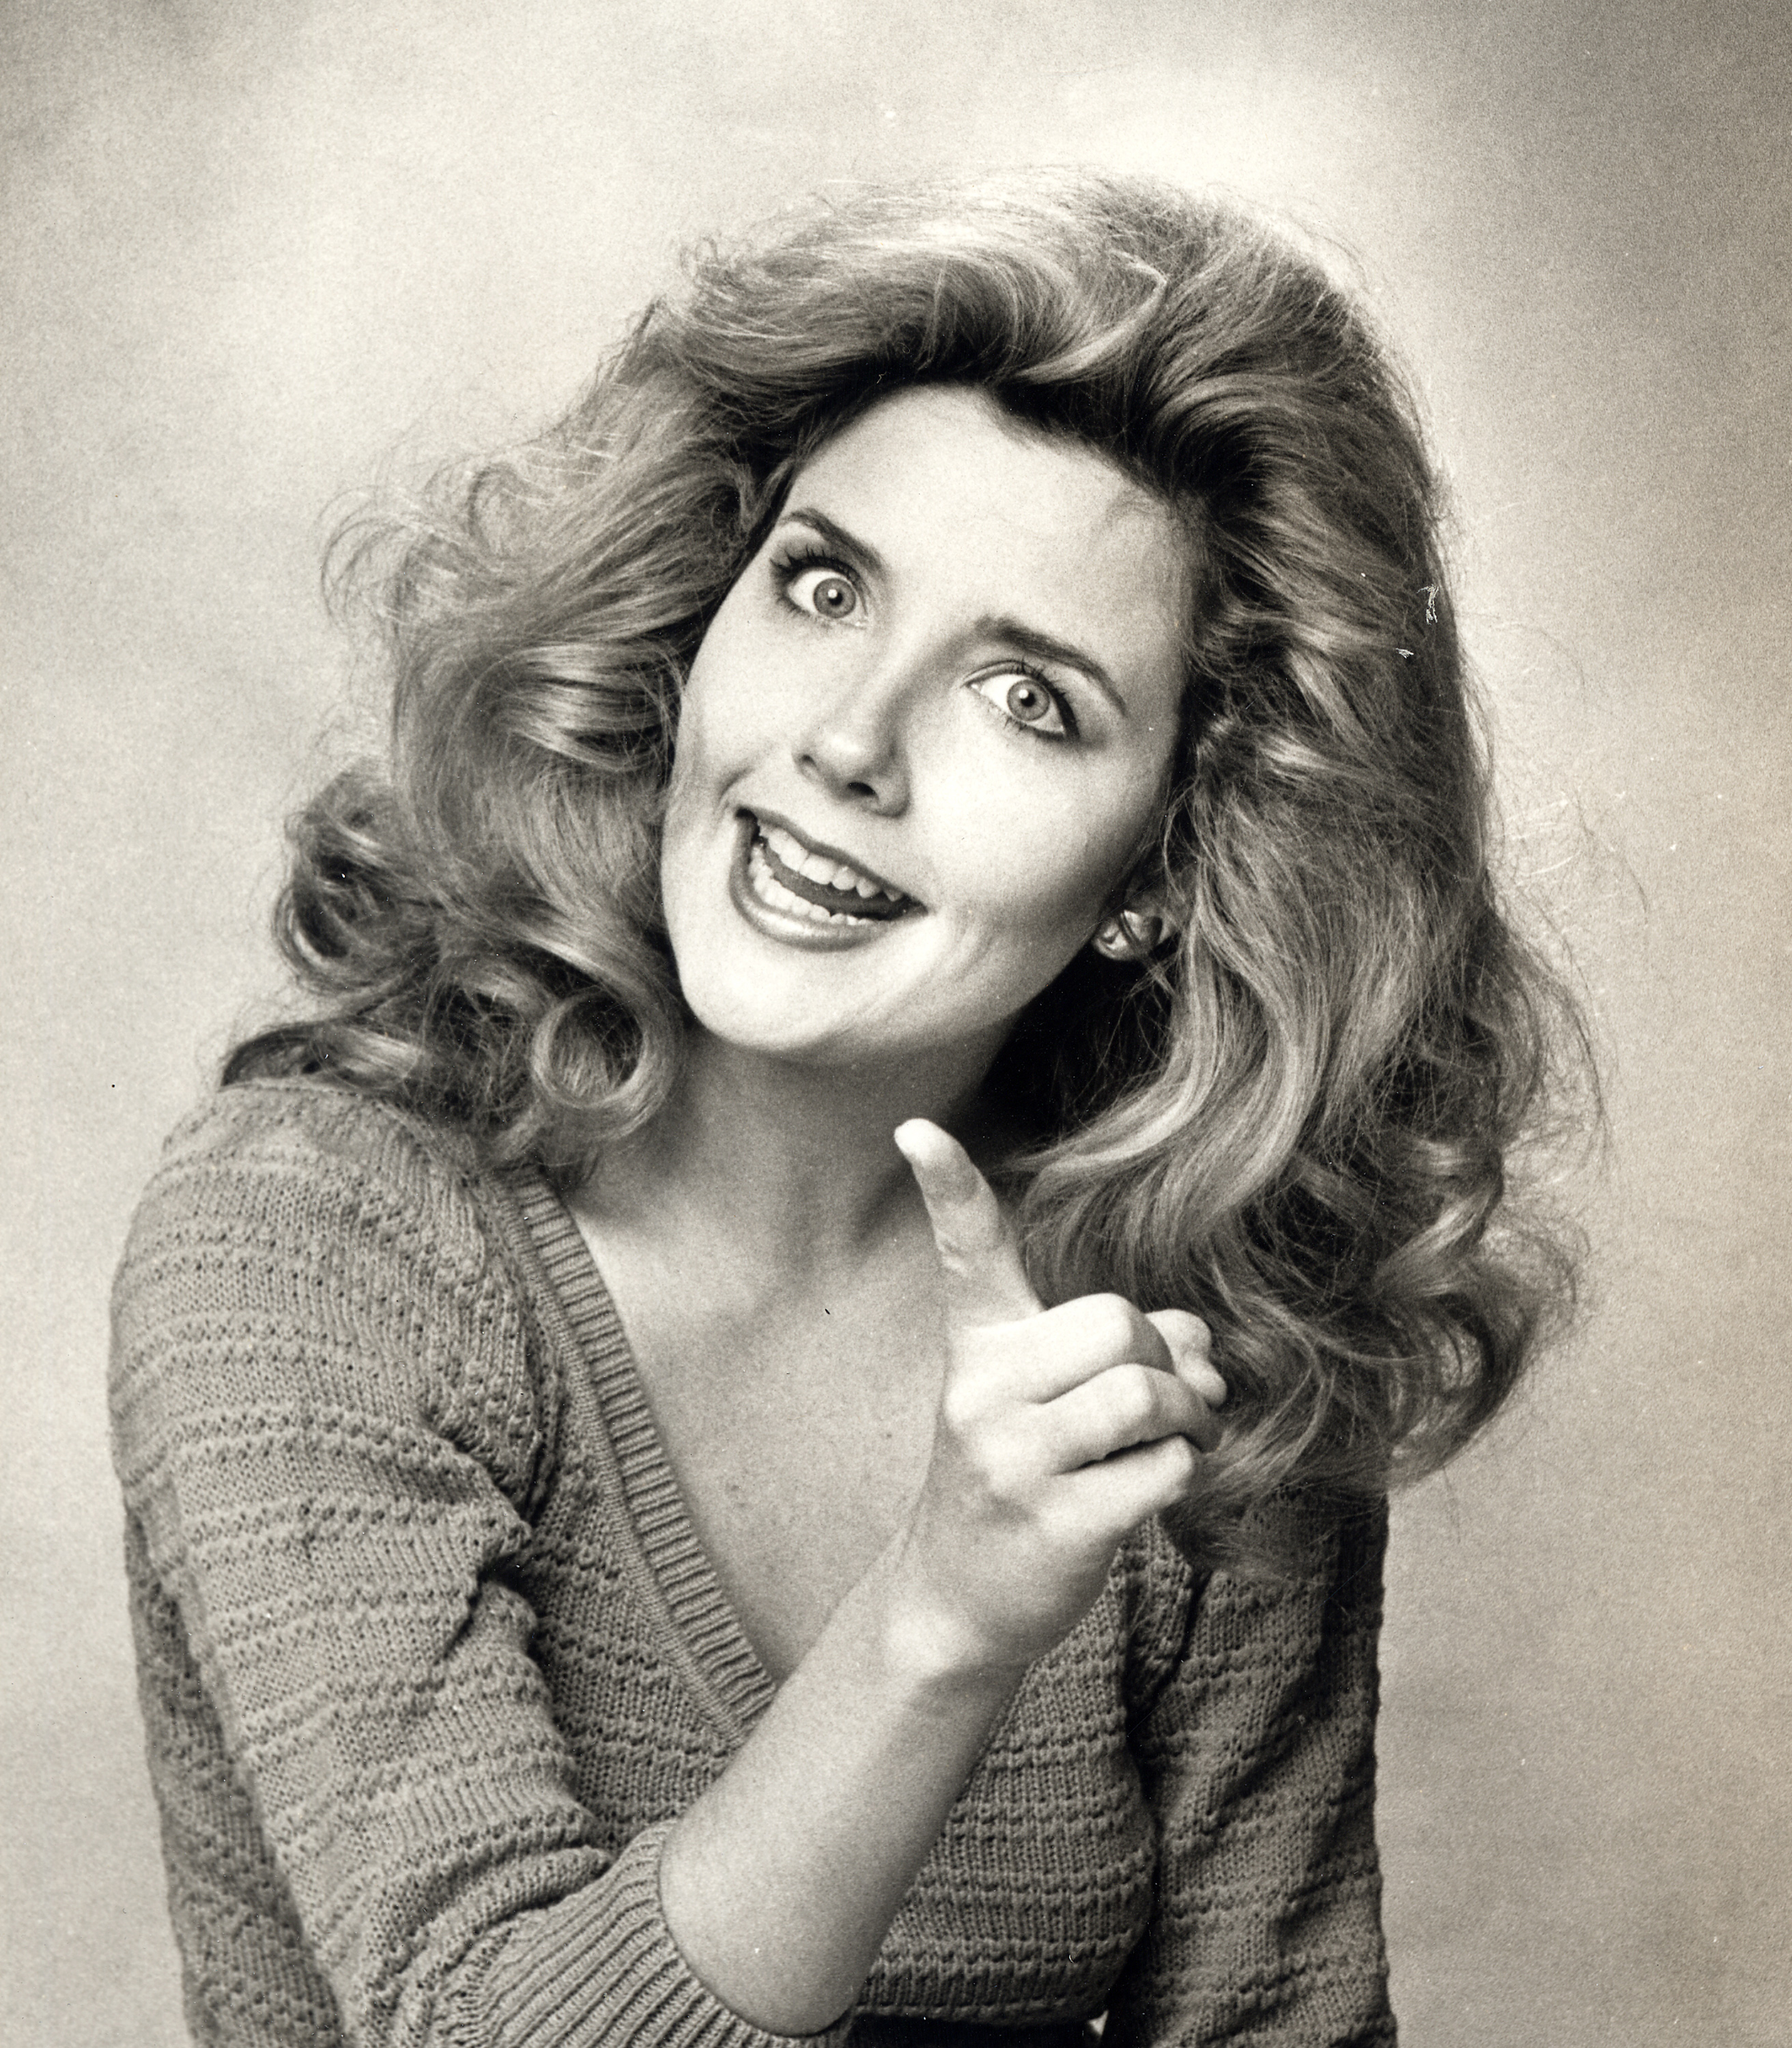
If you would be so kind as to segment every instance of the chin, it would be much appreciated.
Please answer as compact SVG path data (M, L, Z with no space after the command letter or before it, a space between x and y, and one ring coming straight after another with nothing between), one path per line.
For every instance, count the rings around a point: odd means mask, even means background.
M832 1016L810 1004L797 1007L743 1000L700 988L694 997L687 991L686 1001L700 1031L711 1040L740 1053L786 1063L828 1069L844 1069L925 1056L913 1043L898 1044L867 1030L863 1016Z

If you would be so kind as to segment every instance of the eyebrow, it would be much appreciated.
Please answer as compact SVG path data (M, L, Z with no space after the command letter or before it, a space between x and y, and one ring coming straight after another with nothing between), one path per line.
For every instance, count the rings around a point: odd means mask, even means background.
M1001 640L1035 660L1058 662L1077 669L1101 690L1123 716L1127 710L1126 700L1107 670L1085 649L1007 615L986 615L977 620L976 630L981 637Z
M1124 716L1127 708L1122 693L1105 668L1083 648L1008 615L985 614L977 620L974 630L979 638L999 640L1022 654L1042 661L1054 661L1072 667L1086 676ZM816 507L789 508L781 519L805 525L817 533L831 547L875 576L886 574L886 565L875 549Z
M800 507L786 510L780 522L790 520L807 526L816 532L837 552L847 557L874 576L886 574L886 564L875 549L823 512L813 507Z

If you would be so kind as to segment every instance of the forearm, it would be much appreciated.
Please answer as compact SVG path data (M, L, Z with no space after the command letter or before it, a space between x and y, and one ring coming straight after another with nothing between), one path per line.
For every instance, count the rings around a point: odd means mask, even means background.
M895 1595L893 1551L846 1598L724 1775L679 1821L668 1840L661 1866L661 1899L668 1925L690 1965L723 2003L770 2031L799 2034L821 2031L839 2018L859 1992L890 1925L1022 1675L1022 1668L974 1667L938 1654L929 1632Z

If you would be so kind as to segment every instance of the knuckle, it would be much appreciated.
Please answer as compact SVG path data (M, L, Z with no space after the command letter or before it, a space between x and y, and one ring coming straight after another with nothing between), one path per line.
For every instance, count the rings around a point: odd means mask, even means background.
M992 1503L1011 1517L1023 1510L1033 1497L1033 1475L1029 1463L1011 1446L1005 1446L985 1469L985 1489Z
M1107 1294L1091 1297L1090 1314L1092 1332L1096 1340L1113 1348L1125 1348L1131 1344L1135 1327L1136 1313L1131 1304L1119 1294Z
M1038 1476L1037 1456L1023 1433L1012 1427L988 1430L980 1445L977 1467L979 1483L987 1501L1004 1515L1012 1515L1024 1510L1034 1495Z
M1130 1429L1142 1426L1151 1420L1156 1410L1158 1391L1152 1383L1160 1376L1141 1364L1129 1363L1113 1369L1107 1379L1107 1406L1111 1417L1123 1427Z
M1007 1402L987 1399L968 1399L948 1394L941 1401L941 1414L968 1465L980 1474L1005 1485L1013 1475L1027 1469L1033 1453L1033 1434L1026 1411Z
M943 1425L955 1437L968 1440L977 1435L987 1414L987 1404L982 1390L972 1376L961 1375L949 1380L941 1394L940 1416Z
M976 1246L966 1243L961 1233L955 1232L949 1235L936 1234L936 1247L941 1269L954 1280L964 1281L974 1278L978 1266L978 1252Z
M1168 1341L1182 1349L1204 1354L1211 1347L1212 1332L1204 1319L1191 1312L1177 1309L1159 1310L1147 1318Z

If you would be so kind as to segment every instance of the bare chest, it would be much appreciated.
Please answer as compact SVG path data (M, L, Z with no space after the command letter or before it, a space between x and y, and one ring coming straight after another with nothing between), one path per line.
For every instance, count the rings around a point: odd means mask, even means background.
M611 1282L664 1449L699 1540L747 1637L771 1677L780 1681L801 1660L837 1603L899 1530L919 1490L930 1449L944 1354L936 1289L927 1273L905 1288L896 1276L833 1301L823 1293L754 1301L731 1301L725 1286L674 1290L621 1276Z

